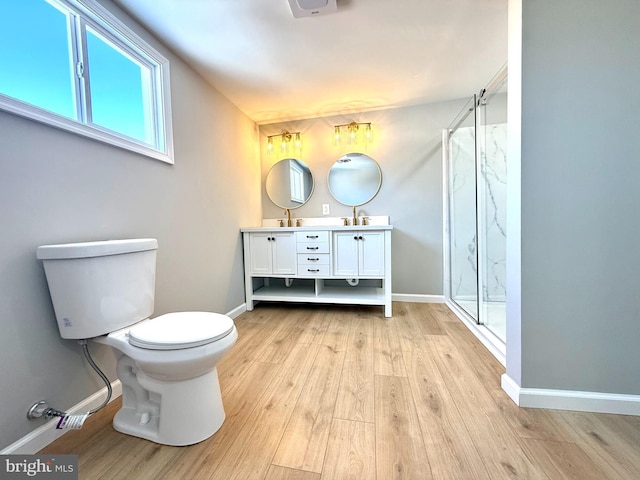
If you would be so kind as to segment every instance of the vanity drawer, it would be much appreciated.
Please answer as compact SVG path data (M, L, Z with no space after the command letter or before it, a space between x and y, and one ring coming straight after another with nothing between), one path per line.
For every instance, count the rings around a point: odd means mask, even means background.
M309 254L297 254L297 263L299 267L307 265L330 265L330 258L329 254L319 254L311 253Z
M329 243L329 231L300 231L296 233L296 241L299 243Z
M298 265L298 276L302 277L303 276L310 277L308 276L317 277L328 277L330 274L330 265L326 264L327 265Z
M329 243L327 242L317 243L319 242L309 243L301 243L297 242L297 254L306 253L320 253L329 254Z

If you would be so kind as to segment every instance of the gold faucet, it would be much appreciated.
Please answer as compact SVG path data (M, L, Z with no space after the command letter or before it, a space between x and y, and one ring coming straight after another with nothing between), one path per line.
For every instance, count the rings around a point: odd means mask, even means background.
M291 212L289 208L287 208L286 207L285 212L287 215L287 225L288 227L292 227Z
M356 215L356 206L354 206L352 207L353 211L352 225L358 225L358 219Z

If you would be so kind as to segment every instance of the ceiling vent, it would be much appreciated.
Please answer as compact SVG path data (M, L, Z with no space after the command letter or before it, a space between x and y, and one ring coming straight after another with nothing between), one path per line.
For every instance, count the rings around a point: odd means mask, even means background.
M288 0L294 17L297 18L323 15L329 13L337 12L337 0Z

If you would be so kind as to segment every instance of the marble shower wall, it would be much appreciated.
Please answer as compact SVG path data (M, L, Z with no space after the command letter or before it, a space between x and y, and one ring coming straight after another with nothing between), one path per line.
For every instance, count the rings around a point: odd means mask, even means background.
M466 300L475 300L477 288L476 279L477 266L475 258L476 248L480 248L478 258L483 276L480 283L482 299L489 302L503 302L506 298L505 284L506 274L506 136L506 124L486 125L483 136L481 131L478 140L480 147L480 163L478 184L480 217L478 228L481 237L476 243L475 208L476 210L474 152L475 148L474 127L460 127L454 134L451 147L450 171L451 177L450 212L452 298Z
M475 129L471 127L461 127L454 132L450 141L449 180L449 208L450 250L451 266L450 270L452 298L459 300L475 300L477 296L476 236L475 213L476 206L475 181Z
M481 194L481 207L484 217L480 219L480 225L484 235L484 242L480 243L481 252L480 261L484 262L481 270L484 274L482 297L485 301L493 302L497 301L502 302L506 301L506 181L507 177L506 164L507 136L507 124L485 125L485 148L481 150L481 175L479 183Z

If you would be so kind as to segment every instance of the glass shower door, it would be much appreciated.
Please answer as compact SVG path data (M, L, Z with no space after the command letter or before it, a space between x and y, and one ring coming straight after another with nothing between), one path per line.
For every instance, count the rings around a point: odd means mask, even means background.
M482 93L477 103L476 122L478 185L478 269L480 289L479 302L479 323L483 324L503 342L506 342L506 209L507 109L507 72L504 68Z
M473 96L448 129L449 157L448 173L449 233L450 285L451 299L478 322L479 305L477 241L477 218L476 162L475 113L476 96Z
M506 184L507 126L507 70L506 65L478 95L471 98L443 134L447 198L447 248L448 266L446 295L467 321L474 320L483 336L503 350L506 342Z

